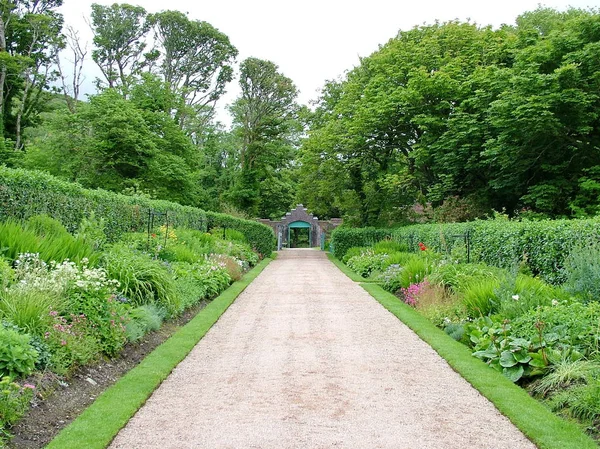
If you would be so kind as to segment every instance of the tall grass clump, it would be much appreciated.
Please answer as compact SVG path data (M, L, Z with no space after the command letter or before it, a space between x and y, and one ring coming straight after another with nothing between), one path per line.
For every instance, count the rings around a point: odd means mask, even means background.
M500 284L498 280L494 279L479 279L469 284L464 288L462 300L464 306L469 317L473 318L481 316L485 316L498 311L498 299L496 295L496 292Z
M181 311L181 302L176 291L173 277L165 265L158 261L151 259L148 255L133 251L124 244L115 244L104 256L104 264L109 278L119 280L121 293L128 298L131 303L137 306L148 304L154 304L164 307L171 315Z
M40 244L40 239L36 233L29 229L24 229L22 223L12 218L0 223L0 251L4 251L4 256L11 260L16 260L21 253L35 253L39 252Z
M499 279L500 273L500 269L481 264L469 263L460 264L450 263L444 263L435 267L428 277L429 282L434 284L441 285L454 292L459 292L463 291L471 284L476 281L491 279Z
M408 245L396 241L390 240L384 240L377 242L373 247L373 252L378 253L390 254L396 252L408 252Z
M399 283L402 288L408 288L412 284L419 283L423 281L431 269L431 267L427 260L419 256L412 256L402 267L402 269L399 274Z
M63 309L67 302L53 295L49 292L30 288L11 288L0 293L0 316L5 320L15 325L31 334L41 336L50 325L52 320L49 314L51 310Z

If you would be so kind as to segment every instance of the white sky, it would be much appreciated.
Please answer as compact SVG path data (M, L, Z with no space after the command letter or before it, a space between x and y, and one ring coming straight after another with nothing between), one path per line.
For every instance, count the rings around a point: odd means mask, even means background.
M504 23L513 24L518 14L535 9L540 4L539 0L506 0L500 1L478 0L412 0L408 1L372 0L365 2L337 0L306 0L302 1L276 0L221 0L205 1L183 0L131 0L126 2L144 7L149 13L169 9L189 13L189 19L207 21L230 37L231 43L239 49L238 63L250 56L271 60L279 66L282 73L292 79L300 91L299 102L305 104L316 97L325 80L336 78L360 63L358 58L370 55L400 31L437 20L469 19L481 25L491 24L496 27ZM92 36L83 18L90 15L92 3L109 5L115 1L65 0L61 9L66 22L80 31L83 38L91 46ZM569 6L600 8L600 0L545 0L541 5L563 10ZM225 123L231 122L223 107L235 99L239 91L235 80L228 87L228 93L220 100L218 118ZM91 59L86 66L85 93L93 93L92 80L100 74Z

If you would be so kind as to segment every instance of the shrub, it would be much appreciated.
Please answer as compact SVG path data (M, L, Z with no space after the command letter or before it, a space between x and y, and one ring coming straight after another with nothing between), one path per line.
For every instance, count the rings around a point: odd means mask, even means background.
M30 345L30 336L26 334L20 334L13 330L0 327L0 377L8 376L14 378L30 374L34 370L38 354Z
M593 301L600 301L600 247L597 245L574 248L566 258L564 270L566 279L564 286L565 290L586 302Z
M223 214L212 212L206 212L206 216L208 221L208 229L219 228L223 228L227 230L233 230L241 232L246 238L251 247L263 257L270 254L276 246L276 240L274 232L270 227L255 221L242 219Z
M211 257L211 261L225 269L230 278L234 281L240 280L242 276L242 272L241 265L232 257L222 254L216 254Z
M104 263L109 277L120 282L120 291L130 300L131 304L138 306L153 303L166 309L170 315L178 313L181 309L181 302L176 291L173 277L169 272L166 266L144 254L134 251L122 244L115 244L104 254Z
M415 253L401 252L391 252L386 259L384 266L385 267L392 265L398 265L402 266L406 264L410 260L415 257Z
M2 446L2 439L8 435L5 429L9 428L21 418L29 408L30 402L33 397L35 386L28 384L20 385L12 381L9 376L5 376L0 379L0 446Z
M499 300L499 313L506 318L511 320L531 310L535 310L537 307L550 305L552 301L565 296L563 292L558 289L551 286L539 279L524 275L518 274L513 281L509 275L508 280L502 283L496 293Z
M371 250L358 256L351 257L346 264L354 271L364 277L368 277L371 273L383 270L387 257L385 254L376 254Z
M359 229L353 228L347 228L342 226L333 230L331 236L331 244L333 247L333 254L339 259L341 259L351 247L359 247L372 246L376 243L390 237L392 234L392 229L363 228Z
M153 305L144 305L131 310L129 314L129 320L126 326L126 333L128 341L135 341L140 339L147 333L151 331L155 331L159 329L165 317L165 311Z
M540 307L536 310L531 310L513 320L511 324L514 334L530 339L536 336L540 327L545 339L554 339L556 348L574 348L586 356L597 354L600 350L600 303L581 304L577 302L555 301L553 305Z
M347 264L349 259L353 258L351 257L359 256L368 251L370 249L367 247L352 247L347 250L345 254L341 259L345 264Z

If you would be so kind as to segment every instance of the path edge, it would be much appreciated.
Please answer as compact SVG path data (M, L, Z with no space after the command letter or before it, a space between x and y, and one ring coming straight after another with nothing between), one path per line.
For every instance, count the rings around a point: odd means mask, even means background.
M105 449L118 433L144 404L154 391L169 375L172 371L189 353L234 301L266 267L273 260L267 257L212 301L191 320L147 356L136 366L105 391L71 423L66 427L47 445L45 449Z
M366 291L385 308L405 324L436 351L450 366L486 398L528 438L541 449L577 449L598 448L597 443L576 425L557 416L544 405L532 397L522 388L514 384L504 376L473 356L467 347L453 339L423 316L377 284L369 283L360 283L361 287Z

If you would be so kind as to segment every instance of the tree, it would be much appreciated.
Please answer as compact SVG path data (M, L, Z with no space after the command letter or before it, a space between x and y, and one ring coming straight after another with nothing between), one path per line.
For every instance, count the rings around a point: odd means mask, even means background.
M94 34L93 42L96 48L92 52L92 58L100 68L109 88L117 88L126 99L135 75L139 74L146 61L144 57L144 51L146 47L144 40L150 28L145 8L125 4L119 4L115 3L110 6L105 6L97 4L92 4L91 27ZM103 83L98 79L99 86Z
M256 58L248 58L240 64L240 80L241 94L230 108L234 121L234 132L239 140L239 151L237 155L239 166L239 173L229 196L236 206L252 215L265 217L281 215L286 211L293 201L294 187L284 172L290 169L295 156L295 145L302 128L298 120L299 108L295 100L298 93L292 80L279 73L278 68L274 63ZM280 203L279 198L285 198L285 207Z
M54 10L63 4L61 0L16 1L0 0L0 95L1 138L3 147L6 139L10 139L15 150L23 150L23 129L34 122L37 118L47 97L48 84L56 77L51 68L55 54L64 44L61 32L63 20L61 15Z
M181 127L185 127L189 115L193 114L205 117L205 121L211 118L216 101L224 94L226 84L232 80L233 72L231 65L237 55L237 50L230 42L228 37L206 22L190 20L183 13L176 11L164 11L149 16L149 22L154 26L156 40L159 44L157 52L159 72L173 93L184 99L184 105L177 106L175 116Z

